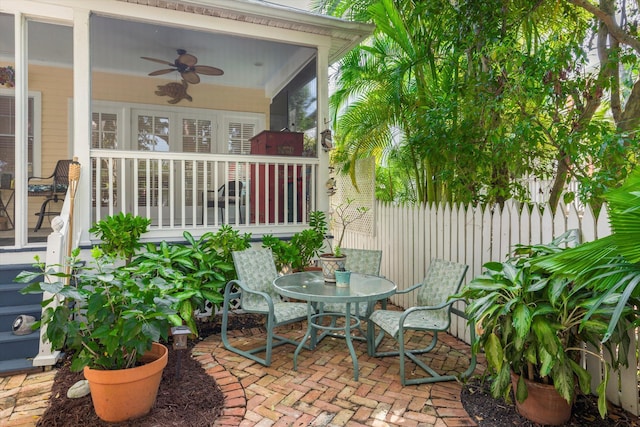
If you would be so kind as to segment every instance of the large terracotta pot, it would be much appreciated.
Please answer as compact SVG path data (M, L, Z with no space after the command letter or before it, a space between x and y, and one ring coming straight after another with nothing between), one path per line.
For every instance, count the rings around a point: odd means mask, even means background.
M100 370L84 367L84 375L89 383L94 408L100 419L109 422L119 422L140 417L148 413L155 402L163 370L167 364L168 350L163 344L153 343L152 349L142 356L142 365L133 368L118 370Z
M553 385L544 384L531 381L525 378L524 380L527 387L528 396L521 404L516 397L515 402L518 413L524 417L536 423L546 425L561 425L566 423L571 417L572 406L560 395ZM518 375L511 373L511 377L514 393L517 388Z
M322 268L324 281L333 284L336 282L335 275L336 270L344 269L345 265L346 255L344 255L337 257L332 254L323 254L319 257Z

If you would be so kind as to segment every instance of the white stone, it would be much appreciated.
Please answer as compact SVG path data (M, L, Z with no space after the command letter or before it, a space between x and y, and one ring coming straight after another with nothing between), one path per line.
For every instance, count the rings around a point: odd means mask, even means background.
M67 397L72 399L76 398L80 398L88 395L90 392L89 384L87 380L81 380L77 382L72 386L71 386L67 393Z

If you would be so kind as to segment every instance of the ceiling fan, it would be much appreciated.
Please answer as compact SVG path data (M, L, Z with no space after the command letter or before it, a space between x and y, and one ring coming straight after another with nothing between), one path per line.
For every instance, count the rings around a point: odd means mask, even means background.
M156 76L170 73L174 71L178 71L182 77L187 83L196 84L200 82L199 74L215 76L219 76L224 74L223 70L215 67L203 65L196 65L198 60L195 56L188 53L183 49L177 49L178 57L172 62L154 58L146 57L140 57L143 59L167 65L173 68L157 70L149 73L149 76Z

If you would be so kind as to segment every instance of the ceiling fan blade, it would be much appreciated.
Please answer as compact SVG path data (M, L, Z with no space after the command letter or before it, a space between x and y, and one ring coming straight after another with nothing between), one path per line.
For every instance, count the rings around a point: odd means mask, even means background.
M164 69L155 71L148 74L150 76L154 76L166 74L176 71L175 67L174 69Z
M220 69L215 67L202 65L196 65L195 67L194 65L194 70L198 73L206 75L217 76L223 75L224 74L223 70Z
M191 54L185 53L178 56L177 60L178 62L188 66L190 67L194 66L197 62L197 58Z
M175 66L175 64L174 63L159 59L147 57L140 57L143 59L171 66Z
M188 83L192 84L196 84L200 82L200 79L197 73L193 71L187 71L181 73L182 78Z

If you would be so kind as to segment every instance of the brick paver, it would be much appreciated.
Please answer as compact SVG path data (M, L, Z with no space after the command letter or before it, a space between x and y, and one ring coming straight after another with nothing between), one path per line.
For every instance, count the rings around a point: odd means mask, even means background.
M195 347L194 353L201 362L205 363L204 355L210 355L215 362L208 369L225 368L244 390L246 412L240 425L244 427L283 426L435 426L445 427L477 425L462 408L460 397L461 385L456 382L417 385L403 387L400 382L398 357L372 358L367 355L365 343L354 342L360 368L359 382L353 380L353 366L344 339L326 337L314 351L302 350L298 360L298 371L293 371L292 353L295 347L287 345L274 349L272 366L266 367L246 360L225 349L218 336L211 336ZM469 346L446 334L439 336L440 342L435 352L436 366L462 373L467 368L469 361ZM255 329L243 334L237 332L234 339L247 344L259 342L266 334ZM299 325L278 333L299 340L303 333ZM417 335L408 339L417 345L428 342L429 337ZM233 401L243 400L236 389ZM394 343L387 337L382 345L390 346ZM408 362L406 372L413 372L414 366ZM226 420L220 419L216 425L229 425Z
M219 336L214 335L197 344L192 353L219 385L225 396L225 407L214 425L218 427L237 426L245 427L280 426L292 427L315 426L422 426L452 427L476 425L463 409L460 400L461 385L456 382L417 385L404 387L400 384L398 357L372 358L367 355L365 343L356 341L354 345L360 366L359 381L353 380L353 366L345 341L339 338L325 338L314 351L302 350L298 360L298 371L293 370L293 345L284 345L274 349L272 366L265 367L224 349ZM56 371L22 375L0 378L0 427L34 427L45 409ZM447 334L439 336L440 342L434 354L438 366L460 372L467 368L469 347ZM232 340L240 340L248 344L264 339L266 333L258 328L247 331L234 331ZM300 340L304 332L298 324L278 333ZM419 336L410 337L411 342L424 344L428 337ZM392 341L386 337L383 346L392 345ZM415 367L408 363L406 372L412 372Z

